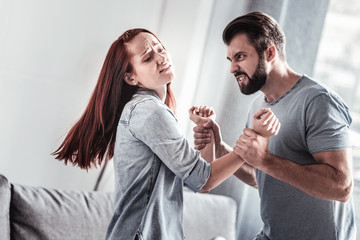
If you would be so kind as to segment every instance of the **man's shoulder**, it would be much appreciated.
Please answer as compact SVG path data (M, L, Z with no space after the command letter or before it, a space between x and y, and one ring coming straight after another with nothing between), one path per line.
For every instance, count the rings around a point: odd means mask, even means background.
M314 99L318 97L322 97L328 99L330 103L331 102L335 102L338 104L345 105L345 104L342 98L332 89L324 84L324 83L316 81L308 77L306 77L304 82L305 82L303 89L302 87L302 92L306 95L310 97L310 99Z
M309 94L310 95L315 94L320 94L329 92L330 89L325 85L305 75L299 80L302 81L298 84L302 87L299 88L299 91L305 92Z
M309 102L310 102L315 99L322 96L323 97L331 99L335 99L338 101L342 102L342 101L338 94L330 88L324 84L309 77L305 75L301 78L301 83L300 81L299 86L297 89L297 94L300 98Z
M351 123L351 118L348 106L346 104L340 96L333 90L322 83L317 82L309 78L304 82L306 83L302 89L302 98L306 101L308 105L312 104L312 108L308 109L318 113L318 109L325 109L329 111L332 110L341 112L343 116L347 119L347 122Z

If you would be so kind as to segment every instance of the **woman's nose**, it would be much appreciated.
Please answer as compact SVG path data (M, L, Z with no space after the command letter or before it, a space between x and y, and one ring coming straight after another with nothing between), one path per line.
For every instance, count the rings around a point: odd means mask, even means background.
M162 64L166 63L166 56L165 55L161 53L157 53L157 60L158 64Z

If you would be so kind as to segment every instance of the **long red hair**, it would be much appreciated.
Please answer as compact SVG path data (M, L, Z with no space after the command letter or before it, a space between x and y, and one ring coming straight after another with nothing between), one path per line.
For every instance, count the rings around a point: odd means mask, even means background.
M125 105L137 91L138 87L127 84L124 80L125 73L131 73L132 69L130 61L130 55L125 44L130 41L138 34L142 32L146 32L153 35L160 41L155 34L145 29L138 28L125 31L111 46L107 54L104 62L96 85L86 109L81 117L70 130L61 145L53 154L59 160L64 160L65 165L69 162L83 169L88 169L93 165L95 166L100 165L103 160L108 160L112 158L114 154L114 148L116 137L117 126L122 112ZM167 94L165 103L174 113L176 106L175 99L169 83L167 86Z

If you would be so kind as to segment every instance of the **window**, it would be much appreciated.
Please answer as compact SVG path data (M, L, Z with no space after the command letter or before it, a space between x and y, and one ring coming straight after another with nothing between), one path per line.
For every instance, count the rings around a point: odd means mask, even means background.
M322 38L320 43L316 66L314 72L314 78L328 86L337 92L343 99L350 109L353 120L351 127L350 127L353 146L353 158L354 178L360 180L360 28L358 24L360 21L360 1L356 0L350 0L345 3L341 0L331 0L324 26Z

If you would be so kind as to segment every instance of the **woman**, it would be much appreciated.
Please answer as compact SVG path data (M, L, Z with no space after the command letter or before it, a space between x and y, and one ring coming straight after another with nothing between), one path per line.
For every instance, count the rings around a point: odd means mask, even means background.
M160 41L153 33L144 29L131 29L122 34L111 46L105 60L96 86L87 108L79 121L72 127L64 141L55 153L57 159L71 163L85 169L101 163L103 159L107 160L113 158L115 177L115 211L107 231L106 239L184 239L182 227L183 185L195 192L201 190L206 192L215 187L240 168L243 162L236 154L231 153L211 163L207 163L195 150L190 147L187 141L178 130L175 114L175 99L171 90L171 82L175 76L174 66L169 55Z

